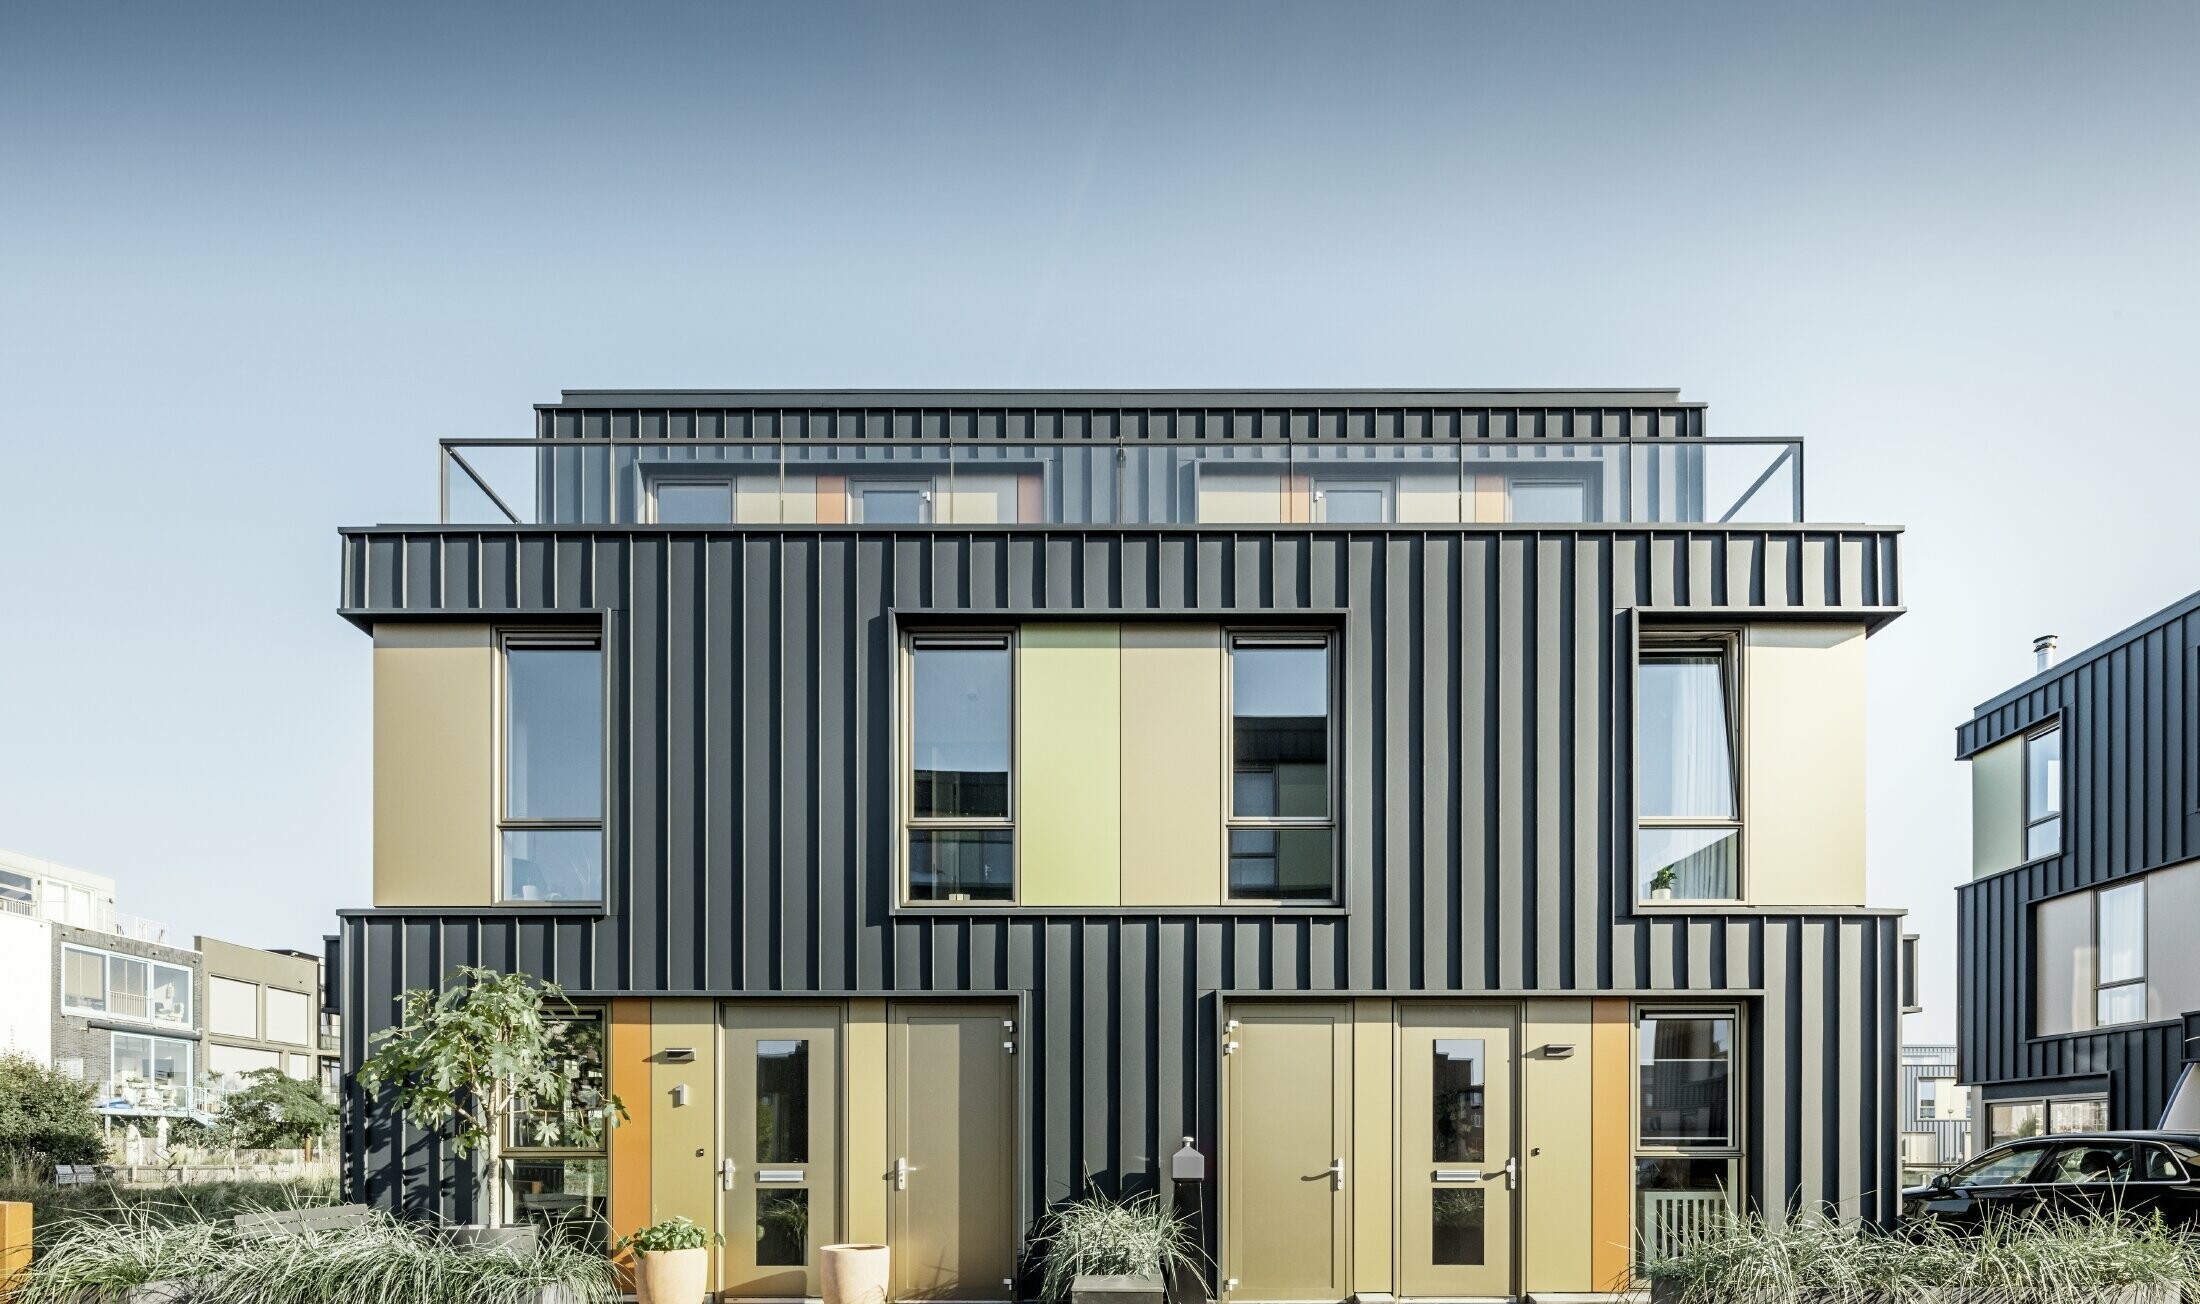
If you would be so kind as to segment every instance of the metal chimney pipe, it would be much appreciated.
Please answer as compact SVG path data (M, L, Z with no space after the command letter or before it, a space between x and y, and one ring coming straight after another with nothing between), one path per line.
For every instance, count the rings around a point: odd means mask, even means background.
M2058 644L2058 635L2046 634L2034 638L2034 648L2036 659L2036 671L2044 671L2054 664L2056 651Z

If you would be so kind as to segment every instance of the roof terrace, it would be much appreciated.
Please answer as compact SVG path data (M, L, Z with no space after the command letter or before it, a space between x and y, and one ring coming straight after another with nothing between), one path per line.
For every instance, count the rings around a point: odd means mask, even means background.
M1460 391L1394 397L1457 400L1456 406L1361 406L1386 395L1292 392L1168 395L1186 406L1152 409L1155 393L1112 396L1137 405L1062 407L1110 396L962 394L818 395L583 393L538 409L535 439L443 439L439 453L441 521L456 525L1088 525L1792 524L1804 520L1801 440L1704 438L1700 409L1661 392L1547 393ZM1564 409L1517 401L1564 399ZM793 399L799 408L757 402Z

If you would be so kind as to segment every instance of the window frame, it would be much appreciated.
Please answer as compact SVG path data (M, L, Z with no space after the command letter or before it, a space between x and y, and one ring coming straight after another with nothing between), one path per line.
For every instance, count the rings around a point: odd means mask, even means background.
M738 524L737 479L729 474L724 476L690 474L686 475L654 475L647 478L647 523L692 525L696 528L709 528ZM659 494L667 487L679 489L692 488L719 488L725 492L727 519L723 522L695 523L668 523L661 520L659 514Z
M1918 971L1921 958L1921 937L1917 934L1902 934L1898 943L1898 995L1901 1013L1906 1014L1923 1012Z
M583 629L499 629L497 632L496 685L494 899L498 906L551 909L609 905L611 869L608 836L611 731L608 678L610 671L607 643L600 631ZM513 650L592 650L598 657L597 709L599 718L598 813L593 819L528 817L516 818L509 815L512 713L509 656ZM600 847L598 893L592 898L527 899L509 891L504 843L507 832L592 831L598 834Z
M1686 910L1706 905L1727 906L1747 903L1749 893L1747 775L1743 630L1731 627L1659 627L1648 625L1637 628L1632 701L1632 739L1631 797L1634 808L1634 834L1629 851L1633 898L1637 908ZM1645 816L1641 810L1642 741L1642 667L1658 657L1715 655L1721 659L1734 816L1729 820L1692 816ZM1734 834L1734 893L1728 897L1673 897L1662 900L1652 897L1641 849L1644 829L1728 829Z
M618 1124L605 1105L594 1143L586 1145L514 1145L513 1141L525 1102L514 1100L511 1112L499 1122L496 1180L504 1184L506 1226L530 1225L514 1187L514 1168L516 1164L593 1160L603 1162L608 1177L612 1132ZM593 1022L596 1026L604 1096L611 1097L610 1012L608 1005L576 1003L571 1011L558 1016L558 1022Z
M1377 522L1338 522L1345 525L1397 524L1397 479L1377 479L1346 476L1310 476L1310 493L1312 502L1319 505L1317 524L1329 524L1326 494L1333 491L1377 493L1381 502L1381 516Z
M881 525L886 528L905 528L912 525L927 526L937 524L938 475L930 472L914 472L902 475L889 474L849 474L845 483L848 524L860 526ZM920 514L917 522L892 522L876 523L869 520L867 511L862 513L864 519L856 519L865 502L864 495L874 489L888 492L913 491L919 494Z
M2085 1092L2057 1095L2008 1097L1979 1101L1980 1108L1974 1112L1984 1143L1981 1155L1998 1147L2025 1141L2042 1140L2056 1136L2080 1134L2084 1130L2058 1131L2054 1129L2054 1106L2060 1104L2101 1102L2104 1106L2109 1102L2106 1092ZM2041 1131L2027 1136L2009 1136L1996 1140L1993 1128L1993 1112L1997 1107L2039 1106Z
M1005 910L1021 905L1022 851L1018 820L1020 789L1020 629L1015 625L943 629L927 627L902 631L896 689L899 700L895 736L895 876L900 906L920 910ZM917 653L926 647L997 648L1006 653L1008 712L1008 786L1005 817L920 817L915 814L914 720L916 708L915 676ZM912 833L919 831L1004 830L1010 833L1010 893L1005 900L916 899L910 882Z
M2022 865L2063 855L2062 821L2067 804L2067 737L2064 733L2062 720L2059 716L2047 724L2033 728L2023 735L2023 795L2020 805L2024 827L2020 830ZM2052 814L2035 817L2032 807L2032 755L2035 744L2051 736L2055 737L2058 759L2054 798L2055 805ZM2034 831L2049 825L2054 825L2056 845L2053 850L2035 853L2031 847Z
M1343 786L1341 652L1337 630L1320 627L1248 627L1223 624L1222 722L1224 749L1222 812L1221 910L1243 907L1314 908L1334 907L1342 903L1342 822ZM1240 646L1321 648L1325 655L1325 812L1322 817L1288 816L1239 816L1236 811L1236 715L1235 702L1236 652ZM1241 830L1325 830L1329 833L1330 893L1322 900L1273 896L1239 896L1232 893L1230 881L1231 833Z
M191 1039L150 1032L109 1029L109 1059L105 1085L110 1099L120 1096L119 1077L116 1066L116 1045L120 1038L129 1037L147 1040L149 1057L157 1059L157 1048L150 1043L169 1042L181 1048L182 1074L172 1089L178 1092L180 1103L174 1106L154 1105L155 1109L189 1109L195 1100L197 1077L203 1067L199 1062L198 1043Z
M198 1010L197 975L190 967L150 957L136 956L72 942L63 942L59 987L63 1012L81 1016L123 1020L161 1028L194 1028ZM96 1007L77 1002L69 996L67 956L71 951L100 959L101 1004ZM123 1013L113 1009L115 988L111 964L118 962L142 966L145 971L146 1014ZM155 967L171 969L183 974L184 1011L181 1018L164 1018L151 1014Z
M1636 1002L1631 1005L1628 1038L1629 1105L1628 1200L1630 1263L1639 1267L1644 1250L1643 1229L1639 1224L1642 1191L1637 1182L1641 1161L1676 1159L1724 1162L1728 1176L1725 1193L1729 1210L1743 1209L1747 1176L1745 1142L1749 1128L1744 1113L1748 1102L1741 1079L1748 1052L1746 1018L1739 1004L1671 1004ZM1642 1130L1641 1041L1643 1021L1650 1019L1723 1018L1731 1022L1727 1083L1727 1137L1724 1146L1645 1143Z
M2092 892L2092 915L2094 963L2094 983L2093 1025L2094 1029L2124 1027L2148 1021L2147 956L2147 923L2148 901L2145 876L2137 876L2124 881L2099 887ZM2103 901L2113 892L2135 891L2138 895L2138 974L2133 977L2104 982L2102 972L2108 951L2102 936ZM2124 991L2136 987L2140 992L2140 1009L2136 1018L2109 1020L2102 1017L2102 999L2107 993Z

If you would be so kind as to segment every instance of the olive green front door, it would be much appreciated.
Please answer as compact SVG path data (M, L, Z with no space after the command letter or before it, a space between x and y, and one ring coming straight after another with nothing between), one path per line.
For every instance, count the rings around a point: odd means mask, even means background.
M888 1230L894 1300L1008 1301L1014 1299L1016 1237L1014 1153L1016 1131L1013 1006L907 1002L893 1005L888 1028L889 1119Z
M813 1002L741 1002L722 1006L725 1111L719 1171L725 1245L720 1255L720 1290L728 1297L789 1300L820 1295L819 1247L839 1240L840 1071L842 1012L838 1004Z
M1227 1117L1224 1156L1225 1286L1232 1304L1260 1301L1336 1301L1347 1296L1352 1017L1344 1003L1291 1005L1261 1003L1232 1006L1223 1065Z
M1513 1137L1514 1008L1400 1003L1398 1025L1398 1290L1401 1297L1434 1298L1510 1297L1514 1292L1514 1212L1520 1171Z

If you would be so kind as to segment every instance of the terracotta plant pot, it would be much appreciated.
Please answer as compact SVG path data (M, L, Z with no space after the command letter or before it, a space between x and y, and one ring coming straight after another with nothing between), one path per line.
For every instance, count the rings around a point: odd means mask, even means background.
M702 1248L646 1252L637 1256L634 1275L638 1304L696 1304L704 1298L710 1251Z
M822 1248L821 1285L823 1304L886 1304L889 1281L890 1255L888 1247L881 1244L839 1244Z

